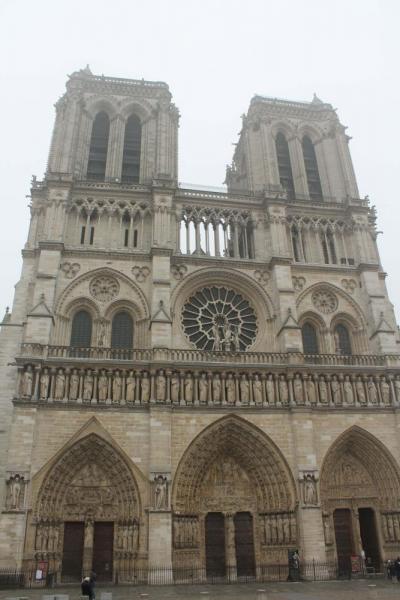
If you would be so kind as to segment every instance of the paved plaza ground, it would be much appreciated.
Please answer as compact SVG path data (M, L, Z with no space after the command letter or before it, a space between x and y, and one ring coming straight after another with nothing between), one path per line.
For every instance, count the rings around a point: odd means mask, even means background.
M106 591L112 591L112 600L239 600L380 600L400 598L400 584L382 580L377 581L365 580L360 581L301 583L251 584L198 586L110 587L98 588L96 592L97 600L101 600L101 592ZM0 600L8 598L25 597L31 600L41 600L43 595L60 594L68 594L70 600L80 600L80 588L74 587L39 590L0 590Z

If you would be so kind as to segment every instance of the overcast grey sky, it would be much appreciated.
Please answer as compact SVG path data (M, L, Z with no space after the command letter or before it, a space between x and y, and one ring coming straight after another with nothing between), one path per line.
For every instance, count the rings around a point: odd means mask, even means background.
M378 229L385 233L378 239L382 262L389 275L387 280L390 296L400 318L400 252L399 185L396 178L400 173L400 123L399 42L400 2L396 0L150 0L0 0L0 104L2 119L0 155L1 195L0 245L1 265L0 312L12 302L14 284L18 281L21 265L20 251L25 241L29 223L28 200L30 177L35 173L40 179L45 169L54 115L53 104L64 91L67 74L84 67L88 63L95 74L166 81L181 112L179 147L179 181L221 186L240 127L240 115L246 111L254 93L291 99L311 100L314 91L323 100L334 105L353 139L350 146L361 195L368 194L378 210Z

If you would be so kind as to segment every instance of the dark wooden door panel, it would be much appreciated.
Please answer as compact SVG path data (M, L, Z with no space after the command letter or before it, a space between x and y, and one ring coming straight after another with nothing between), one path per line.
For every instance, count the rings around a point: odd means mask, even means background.
M225 538L224 517L222 513L208 513L206 517L205 526L206 550L206 567L207 577L225 577Z
M336 546L339 570L341 572L346 573L351 567L351 557L354 553L354 548L352 530L352 524L351 513L349 509L338 509L334 511L334 525Z
M98 581L112 581L113 571L113 551L114 529L114 524L111 522L94 522L94 529L93 556L92 568L96 575Z
M366 558L366 566L374 569L378 571L380 567L380 556L378 540L376 528L375 514L373 508L361 508L359 511L360 535L361 533L362 546L365 552Z
M253 537L253 519L251 514L247 512L239 512L234 516L235 534L235 543L237 567L237 576L253 576L255 573L254 542Z
M80 581L82 574L82 565L84 541L84 522L66 522L64 526L64 538L62 564L62 580L66 582L69 581Z

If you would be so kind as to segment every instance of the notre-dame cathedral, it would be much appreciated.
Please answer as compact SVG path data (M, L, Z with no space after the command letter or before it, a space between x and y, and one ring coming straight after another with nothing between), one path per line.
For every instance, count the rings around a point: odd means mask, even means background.
M400 553L400 364L398 332L376 244L376 215L368 200L359 197L345 130L332 106L315 97L307 103L259 96L251 100L226 177L227 191L185 187L178 183L178 112L166 83L96 76L87 68L69 76L65 93L56 104L56 117L45 177L32 180L30 228L12 310L7 312L1 325L0 448L0 566L51 571L59 582L77 580L92 569L104 581L134 581L139 570L163 566L176 578L181 567L200 576L257 577L265 565L287 564L288 551L298 549L301 561L340 562L364 553L372 567Z

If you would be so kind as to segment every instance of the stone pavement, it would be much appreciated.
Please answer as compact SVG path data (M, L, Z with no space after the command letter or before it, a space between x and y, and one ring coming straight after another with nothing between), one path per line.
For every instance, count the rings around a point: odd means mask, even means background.
M357 580L359 581L333 582L253 584L188 586L120 587L101 587L96 590L97 600L101 600L101 592L106 591L112 591L113 600L276 600L380 600L400 598L400 584L382 580L375 581L367 580ZM51 589L0 590L0 600L8 598L25 597L31 600L41 600L42 595L61 594L69 594L69 600L80 600L80 591L77 585L68 587Z

